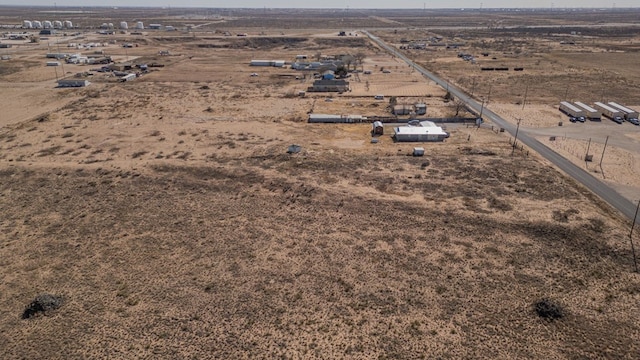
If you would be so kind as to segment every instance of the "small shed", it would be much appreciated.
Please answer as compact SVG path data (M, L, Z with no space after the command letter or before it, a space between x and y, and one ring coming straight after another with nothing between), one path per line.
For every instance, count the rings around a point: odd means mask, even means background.
M423 147L414 147L413 150L412 155L415 156L424 156L425 150Z
M408 105L401 104L393 107L393 114L398 115L406 115L410 114L413 110L412 106Z
M377 135L382 135L384 134L384 130L383 123L379 121L375 121L372 125L372 135L376 136Z
M415 111L417 115L425 115L427 111L427 105L423 103L419 103L415 104Z

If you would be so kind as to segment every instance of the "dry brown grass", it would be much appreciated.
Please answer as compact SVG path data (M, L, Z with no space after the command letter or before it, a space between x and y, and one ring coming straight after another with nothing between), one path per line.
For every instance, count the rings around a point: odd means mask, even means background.
M186 43L148 36L135 55L153 59L159 48L186 55L162 59L167 66L126 85L98 78L90 89L52 94L37 82L14 92L40 100L41 112L22 110L0 129L0 347L4 358L391 358L635 358L638 353L640 279L634 274L627 239L628 223L595 197L535 157L512 151L503 133L450 125L451 137L445 143L427 144L425 158L410 157L412 144L394 144L386 133L377 144L369 144L369 124L311 125L300 121L312 107L340 113L379 111L370 97L334 96L334 103L323 103L324 96L286 99L286 94L309 84L285 80L272 83L281 69L260 69L260 77L249 78L251 57L280 58L337 45L338 40L310 40L321 35L295 31L309 48L284 48L292 44L269 41L265 48L199 48L202 38ZM42 292L63 297L61 308L23 321L23 309ZM403 89L375 74L371 83L403 91L420 91L436 114L446 111L432 85ZM562 307L563 317L552 322L538 317L535 305L543 299ZM366 46L370 66L396 66L397 61ZM375 15L352 24L400 22L397 17ZM300 144L303 152L291 156L284 152L291 143ZM406 70L393 68L399 79L416 78ZM25 58L39 56L35 50L25 50ZM347 46L333 49L337 54L351 51ZM255 18L236 21L249 26Z

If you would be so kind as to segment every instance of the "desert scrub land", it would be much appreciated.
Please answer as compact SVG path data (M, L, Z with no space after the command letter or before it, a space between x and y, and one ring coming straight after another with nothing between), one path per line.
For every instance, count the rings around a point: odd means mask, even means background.
M36 166L3 164L0 179L2 279L0 341L6 358L204 358L445 358L633 358L640 351L638 313L640 286L624 236L629 226L591 195L532 157L510 157L508 144L481 147L445 146L424 158L381 152L371 154L351 150L307 151L289 156L277 145L257 155L218 156L205 162L162 159L134 169L95 166ZM43 291L64 297L59 310L25 320L19 316L32 298ZM562 308L564 317L553 321L538 317L533 304L547 298Z

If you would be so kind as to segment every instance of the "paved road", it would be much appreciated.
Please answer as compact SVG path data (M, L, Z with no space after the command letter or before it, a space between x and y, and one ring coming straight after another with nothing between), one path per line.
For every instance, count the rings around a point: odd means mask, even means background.
M617 209L629 219L633 219L636 208L630 201L602 182L583 169L574 164L529 135L526 130L521 128L518 132L518 141L523 143L541 155L577 181L581 183L612 206ZM421 73L426 77L443 87L448 89L455 97L467 103L469 107L479 112L482 110L483 118L488 119L498 126L503 128L508 132L514 135L516 131L516 126L508 122L490 110L485 108L472 98L468 96L459 89L451 85L446 82L412 61L395 48L386 44L382 40L366 31L361 31L365 34L373 41L386 50L401 59Z

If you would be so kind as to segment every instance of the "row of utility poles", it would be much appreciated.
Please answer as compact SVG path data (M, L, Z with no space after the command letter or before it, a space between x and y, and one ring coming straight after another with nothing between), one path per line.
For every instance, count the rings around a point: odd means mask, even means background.
M632 252L634 266L635 272L639 272L634 243L633 242L633 234L635 227L638 213L640 209L640 199L638 201L634 217L632 221L631 229L629 235L629 239ZM511 155L513 155L517 145L517 139L522 118L516 118L517 122L516 131L514 135L514 140L512 146L512 150ZM489 103L489 99L491 92L491 84L485 101L485 97L481 97L481 108L479 117L482 118L483 113L485 106ZM527 84L525 88L522 104L522 110L525 109L528 94L529 84ZM602 172L602 164L608 142L609 136L607 136L604 145L599 165ZM590 137L585 157L585 161L588 161L591 139ZM471 95L473 98L476 83L476 79L474 77L471 91ZM565 93L565 99L568 94L568 86Z

